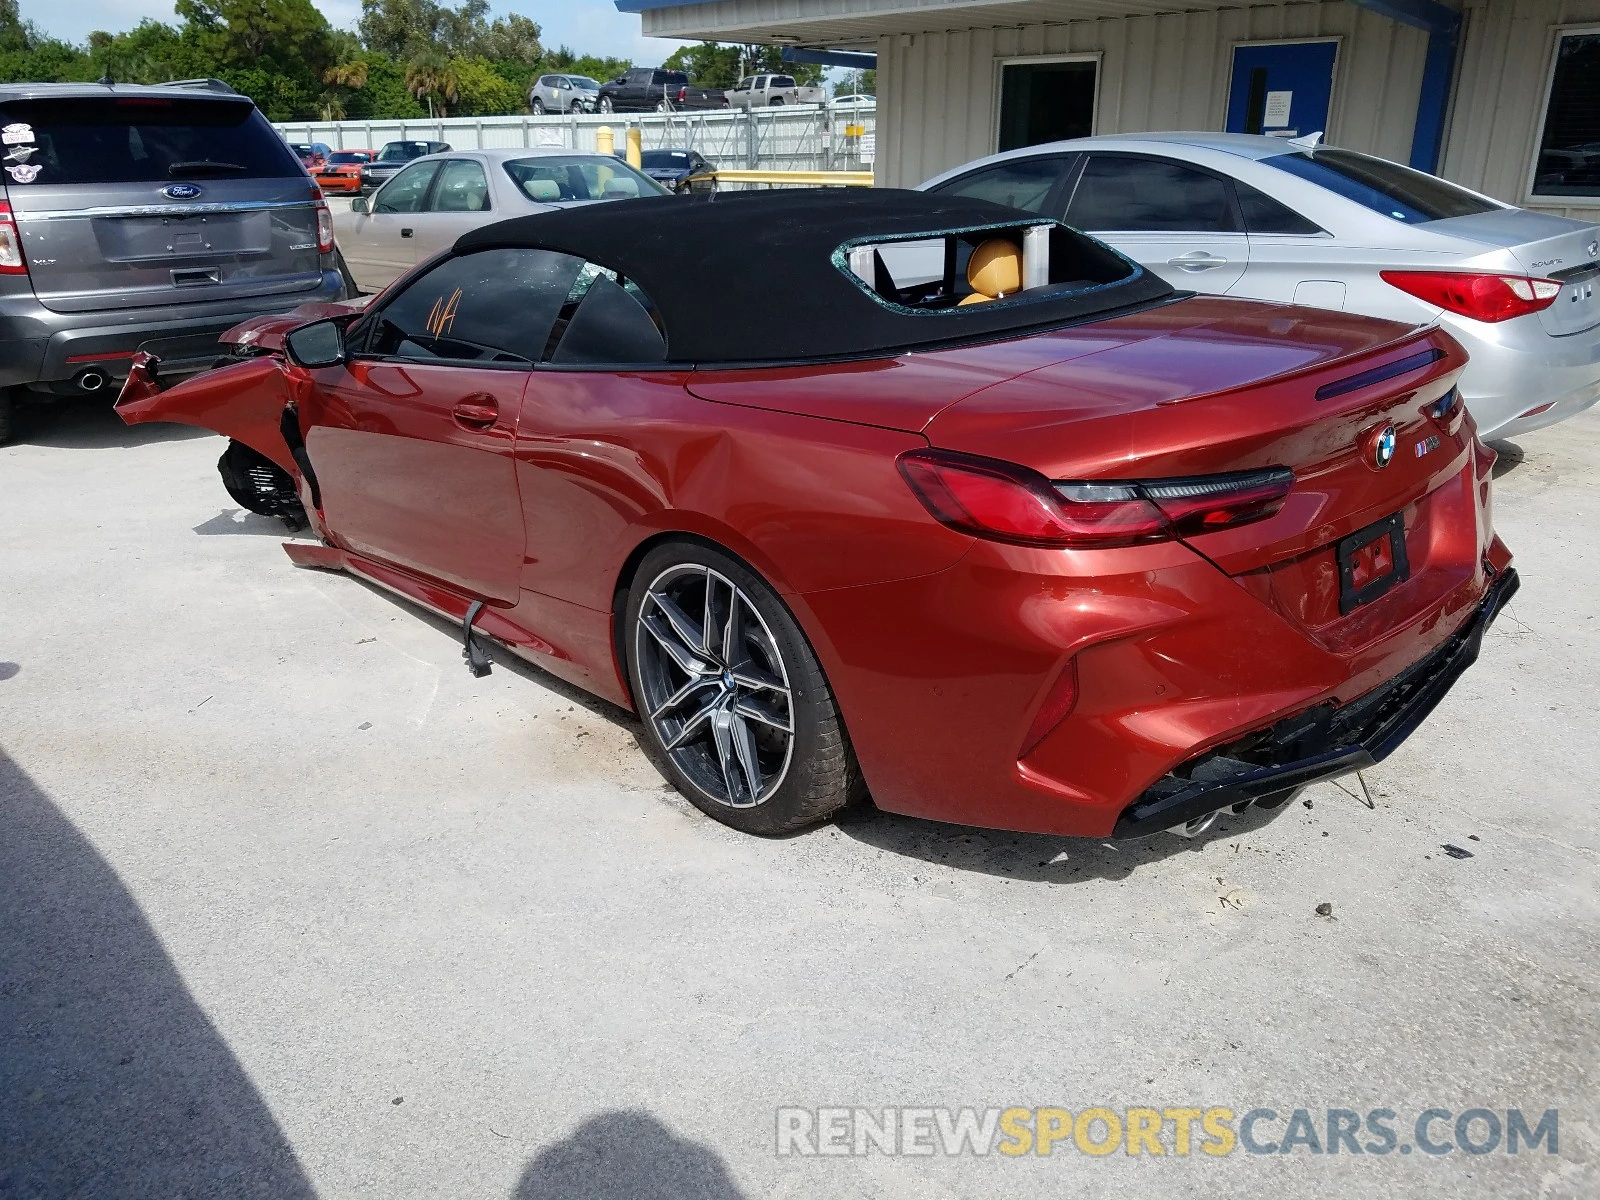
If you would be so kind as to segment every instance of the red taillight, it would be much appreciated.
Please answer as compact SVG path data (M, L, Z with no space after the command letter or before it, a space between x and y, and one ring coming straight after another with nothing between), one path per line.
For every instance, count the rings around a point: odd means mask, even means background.
M1163 512L1179 536L1215 531L1261 520L1277 513L1293 487L1293 473L1283 467L1233 474L1141 482L1136 487Z
M678 99L680 102L685 102L687 98L687 87L680 87L678 95Z
M28 271L20 237L20 233L9 204L0 200L0 274L13 275L26 275Z
M991 540L1038 547L1105 548L1160 541L1237 526L1273 515L1293 487L1293 473L1283 468L1192 478L1123 482L1055 482L1028 468L1007 462L946 451L918 450L903 454L897 463L909 486L936 519L953 528Z
M318 248L320 253L330 253L334 248L334 239L333 224L330 210L325 201L319 198L316 209Z
M1526 276L1479 273L1387 270L1379 273L1385 281L1412 296L1456 314L1486 322L1500 322L1539 311L1552 305L1563 287L1558 281Z

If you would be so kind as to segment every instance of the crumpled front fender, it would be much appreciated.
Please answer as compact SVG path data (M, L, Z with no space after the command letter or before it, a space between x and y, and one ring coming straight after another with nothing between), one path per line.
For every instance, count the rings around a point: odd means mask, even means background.
M247 358L190 378L164 391L158 373L158 360L142 352L135 357L115 407L125 423L172 422L206 429L243 443L271 460L299 481L300 473L283 435L281 423L285 407L295 398L291 367L276 355Z
M240 348L255 353L280 353L287 333L300 326L322 320L361 313L364 305L345 301L319 301L305 303L288 313L262 315L247 320L229 330L218 339L221 344Z

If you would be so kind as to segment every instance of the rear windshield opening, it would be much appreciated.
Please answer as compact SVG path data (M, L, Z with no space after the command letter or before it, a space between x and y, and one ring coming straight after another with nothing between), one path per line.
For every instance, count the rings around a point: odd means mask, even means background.
M1498 207L1475 194L1435 177L1388 161L1337 148L1320 148L1310 151L1269 156L1264 163L1317 184L1373 211L1399 221L1414 224L1493 211Z
M934 237L852 245L841 250L841 266L863 283L874 298L891 307L916 313L949 312L998 302L1019 303L1058 298L1131 278L1140 269L1108 248L1057 223L1040 223L1029 226L962 231Z
M124 96L15 101L0 107L0 124L29 126L36 147L27 164L40 168L32 181L37 185L154 182L196 178L283 178L303 175L299 161L266 120L249 102L209 99Z

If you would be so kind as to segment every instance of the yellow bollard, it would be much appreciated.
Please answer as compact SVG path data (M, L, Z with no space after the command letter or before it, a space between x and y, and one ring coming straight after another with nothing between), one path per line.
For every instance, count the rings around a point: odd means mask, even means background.
M626 145L625 155L627 163L636 169L642 167L642 131L637 127L629 127L625 133Z
M612 155L615 149L614 138L614 132L610 126L601 126L596 131L597 153L601 155Z

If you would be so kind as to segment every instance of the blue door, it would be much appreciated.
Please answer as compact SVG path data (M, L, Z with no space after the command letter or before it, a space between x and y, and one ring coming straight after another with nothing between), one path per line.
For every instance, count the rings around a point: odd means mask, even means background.
M1327 130L1337 46L1335 41L1244 45L1235 47L1226 126L1228 132L1266 134L1296 137Z

